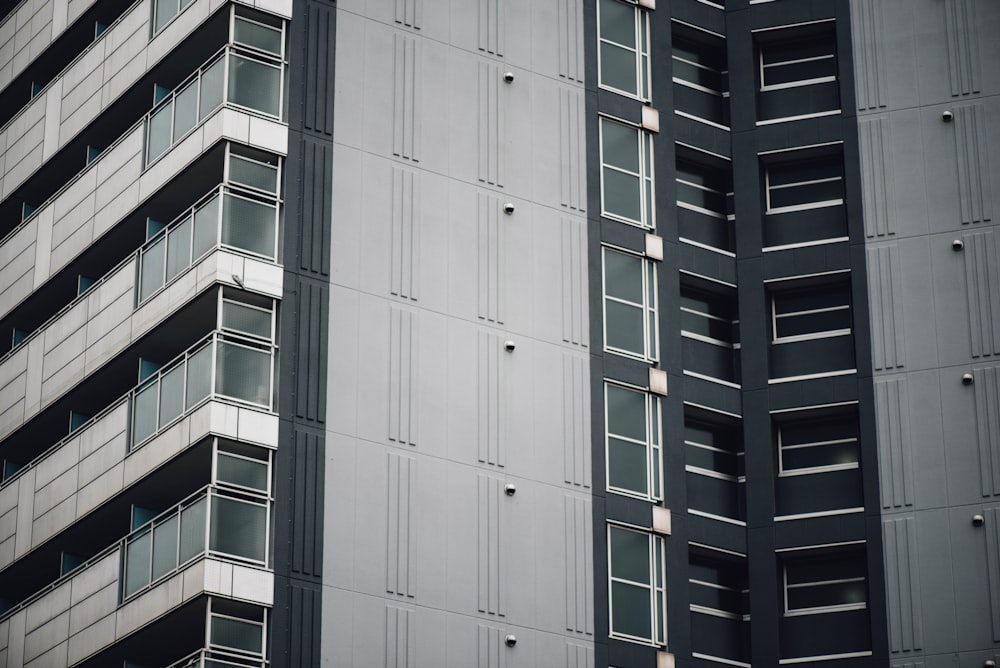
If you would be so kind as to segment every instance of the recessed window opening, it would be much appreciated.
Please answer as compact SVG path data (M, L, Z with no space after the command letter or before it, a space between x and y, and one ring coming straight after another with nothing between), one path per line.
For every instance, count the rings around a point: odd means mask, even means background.
M652 153L652 135L641 128L601 117L599 129L600 133L602 215L612 219L646 228L654 228L654 183Z
M611 637L660 646L666 644L666 607L664 542L662 537L646 532L608 524L609 613Z
M867 605L867 588L865 559L863 550L836 550L820 554L785 558L783 569L784 616L794 616L831 613L865 609Z
M805 160L767 164L765 172L766 213L770 214L834 206L843 204L843 165L839 155L821 156Z
M605 415L606 435L607 487L609 491L654 501L662 499L661 415L659 398L641 389L605 382Z
M855 414L845 414L782 422L777 423L779 475L784 477L832 472L859 468L860 457L857 420Z
M789 41L764 42L760 47L759 58L760 91L775 90L835 81L837 76L836 46L832 35L828 34Z
M606 350L646 361L655 362L658 358L659 345L657 316L658 310L656 264L641 256L604 247L603 251L604 337Z
M783 343L847 335L851 334L851 311L849 285L840 284L783 291L772 294L772 330L774 343Z

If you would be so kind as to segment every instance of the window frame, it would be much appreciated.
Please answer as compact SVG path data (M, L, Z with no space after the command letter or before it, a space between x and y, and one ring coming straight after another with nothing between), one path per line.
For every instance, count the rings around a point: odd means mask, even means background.
M656 263L639 253L603 244L601 248L602 324L604 351L651 363L659 362L659 328L658 279ZM607 310L608 300L643 310L643 334L644 350L642 354L608 345ZM609 251L636 258L641 262L642 294L643 300L641 304L608 295L606 276L606 255Z
M633 24L634 26L635 48L601 37L601 0L596 3L597 27L598 84L600 88L614 92L644 102L650 102L652 97L651 60L651 38L649 13L635 2L627 0L610 0L632 7L634 12ZM602 46L603 42L634 53L634 69L636 89L636 94L626 91L605 83L603 79Z
M795 553L799 556L783 559L781 565L782 611L783 617L791 617L844 612L867 609L870 595L865 551L858 552L854 550L850 552L819 550L814 552L802 550ZM789 590L857 583L864 583L865 593L865 601L861 602L789 608ZM860 577L836 578L825 580L811 580L789 584L789 567L808 560L821 561L842 560L845 555L858 560L864 572ZM855 545L864 545L863 542Z
M616 221L649 230L655 230L655 212L656 206L655 183L655 173L653 161L653 134L640 126L610 116L600 115L598 128L600 171L601 205L601 216ZM640 187L640 219L636 220L607 210L605 205L606 195L605 171L609 169L638 179ZM613 123L635 131L639 157L639 173L631 172L617 166L606 163L604 159L605 150L604 141L604 123Z
M771 292L769 296L770 306L771 344L781 344L848 336L853 333L853 308L849 283L833 283L799 288L777 289ZM779 318L812 315L820 313L827 313L846 309L850 318L851 326L844 328L817 331L804 334L796 334L784 336L779 335L778 322ZM837 288L843 291L846 298L846 304L833 307L827 307L784 313L779 316L777 305L782 297L794 294L814 292L821 292L824 287L831 290Z
M840 170L838 176L794 182L771 186L772 172L775 168L790 167L806 160L814 162L818 159L828 158L835 163L840 156L835 154L832 155L823 155L801 160L791 160L764 164L764 186L765 214L776 214L839 206L844 204L845 173L842 158L839 162ZM841 194L839 198L819 200L780 206L772 206L772 191L788 189L838 181L841 185Z
M800 419L778 421L775 425L777 438L778 476L780 478L860 469L860 434L852 438L833 439L822 441L812 441L794 444L787 446L783 444L783 429L789 425L813 422L828 421L832 419L857 420L856 414L846 413L841 414L807 417ZM854 443L858 457L854 462L794 468L786 468L784 460L784 450L800 449L842 444L844 443Z
M618 522L608 522L606 533L608 585L608 625L609 637L622 640L660 647L665 646L667 641L667 619L665 542L663 537L653 533L649 530ZM617 582L649 590L649 618L652 637L646 638L614 631L614 603L613 584ZM647 541L647 556L649 568L649 584L641 583L612 575L613 554L611 537L613 531L623 531L643 535Z
M614 493L655 502L663 501L663 448L662 425L662 407L659 397L642 388L611 380L604 379L604 414L606 491ZM644 395L646 434L646 442L640 442L627 436L612 434L610 430L608 392L611 387ZM636 445L642 445L646 450L646 469L647 493L612 485L611 480L611 454L610 441L612 437Z
M838 81L839 65L837 58L835 36L827 33L788 40L770 40L759 44L757 51L759 86L759 92L773 91ZM771 84L766 84L766 67L777 67L833 59L835 74L821 76L781 83ZM765 54L769 48L772 49L816 38L817 37L828 37L833 38L833 49L831 53L822 55L776 62L765 65Z

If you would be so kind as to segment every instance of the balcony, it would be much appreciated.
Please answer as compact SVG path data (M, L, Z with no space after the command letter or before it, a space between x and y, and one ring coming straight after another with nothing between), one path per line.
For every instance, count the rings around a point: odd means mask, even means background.
M280 299L282 288L282 269L272 261L276 253L277 207L246 198L222 186L203 200L29 338L0 362L0 439L10 433L61 397L75 384L149 333L153 328L216 282L236 286L236 275L245 289Z
M0 533L0 570L6 567L83 518L188 449L211 435L276 448L278 423L270 398L273 384L273 353L220 334L213 334L135 388L74 433L57 443L0 486L0 513L6 518Z
M263 498L251 503L213 485L173 508L6 613L0 621L0 661L6 665L31 666L72 665L106 649L203 595L235 599L266 607L273 604L273 575L267 567L269 501Z
M3 188L0 199L6 198L41 166L107 110L160 63L205 24L218 7L218 3L207 0L194 0L174 16L151 38L154 0L142 0L134 5L83 52L0 131L0 146L7 147L0 160ZM285 18L290 18L291 4L288 0L272 0L266 9ZM228 11L219 25L221 32L228 30ZM58 122L45 123L49 115ZM221 35L217 45L226 39Z

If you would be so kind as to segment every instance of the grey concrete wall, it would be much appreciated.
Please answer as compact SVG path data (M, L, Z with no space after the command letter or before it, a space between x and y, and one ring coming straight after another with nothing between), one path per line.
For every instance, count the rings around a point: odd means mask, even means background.
M374 0L347 0L337 3L330 276L329 368L326 433L322 664L334 666L571 666L594 666L591 490L582 18L583 2ZM504 645L508 633L517 636L516 647Z
M853 0L852 18L871 314L891 662L892 666L982 666L986 659L1000 660L1000 364L1000 235L996 224L1000 171L1000 4L987 0ZM964 385L962 374L971 374L975 383ZM982 527L972 523L975 515L984 517Z

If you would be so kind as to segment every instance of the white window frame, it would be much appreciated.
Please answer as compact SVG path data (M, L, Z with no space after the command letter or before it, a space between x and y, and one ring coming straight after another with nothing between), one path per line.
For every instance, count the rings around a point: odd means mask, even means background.
M814 441L786 446L783 442L783 434L782 430L787 424L778 422L777 427L778 471L778 477L791 477L848 470L855 470L860 468L860 461L837 464L829 464L821 466L794 468L785 468L783 453L787 450L809 448L848 443L854 443L858 449L858 454L860 458L860 443L858 437ZM830 416L816 419L828 419L835 416ZM850 419L849 415L836 417L844 417Z
M621 4L633 6L634 21L635 48L601 37L601 2L597 1L598 69L598 80L600 88L645 102L650 102L652 93L650 59L650 24L648 12L633 2L626 0L616 0ZM601 43L607 43L622 49L633 52L635 59L634 66L636 93L628 92L604 83L601 56ZM641 47L645 43L645 50Z
M788 583L788 568L789 564L786 560L782 565L782 579L783 617L790 617L833 613L867 609L867 601L855 603L819 606L804 608L790 608L788 595L790 589L798 589L812 587L861 582L865 584L866 595L869 594L867 584L867 574L860 577L843 578L826 580L819 580L792 584ZM863 552L860 556L863 561Z
M663 499L663 464L662 453L661 404L659 398L644 389L622 383L605 380L604 386L605 430L605 453L608 464L605 468L607 491L637 498L657 502ZM639 441L622 435L610 433L608 413L608 387L612 387L644 395L646 429L647 437L646 441ZM610 479L610 441L611 437L646 447L647 494L635 490L613 486Z
M666 586L665 542L662 536L653 534L649 530L618 523L609 522L606 531L608 575L609 637L660 647L666 645L667 632L666 619L667 610ZM613 582L618 582L649 590L649 608L652 638L645 638L617 632L613 629L614 611ZM612 576L612 565L613 561L611 535L614 530L631 532L644 535L647 541L649 571L649 584L641 583ZM660 610L664 613L661 619Z
M785 336L779 336L778 329L779 318L784 318L845 310L851 313L850 293L849 286L845 285L843 287L847 297L847 303L833 307L825 307L794 312L778 315L776 304L787 291L782 290L773 292L770 296L772 339L772 344L779 344L797 342L850 335L853 331L851 327ZM818 288L835 286L817 286Z
M843 197L783 206L772 206L771 201L772 190L786 189L811 185L821 183L844 182L843 170L838 176L771 186L771 177L772 165L767 165L764 170L765 190L765 214L773 214L807 210L843 205L844 201Z
M599 119L599 145L601 168L600 174L601 182L601 215L607 218L646 229L655 229L655 182L653 162L653 135L639 126L602 115ZM640 183L640 220L633 219L605 210L605 181L604 174L606 169L637 177ZM636 132L636 138L640 160L640 169L638 173L625 170L619 167L604 163L604 123L614 123L631 129Z
M644 361L654 363L658 362L659 342L657 270L656 263L639 254L615 247L602 246L602 321L604 342L604 349L609 352ZM643 313L643 335L644 349L643 354L607 345L607 304L608 300L641 309ZM642 266L642 287L643 303L637 303L609 296L606 287L606 267L605 258L608 251L638 258Z
M782 46L785 42L776 41L762 43L758 49L758 61L760 88L761 92L780 90L837 81L837 75L827 75L789 82L774 84L766 84L766 68L809 62L817 62L823 60L835 60L836 56L835 51L825 55L781 61L765 65L764 60L765 52L770 48ZM833 47L837 47L834 42Z

